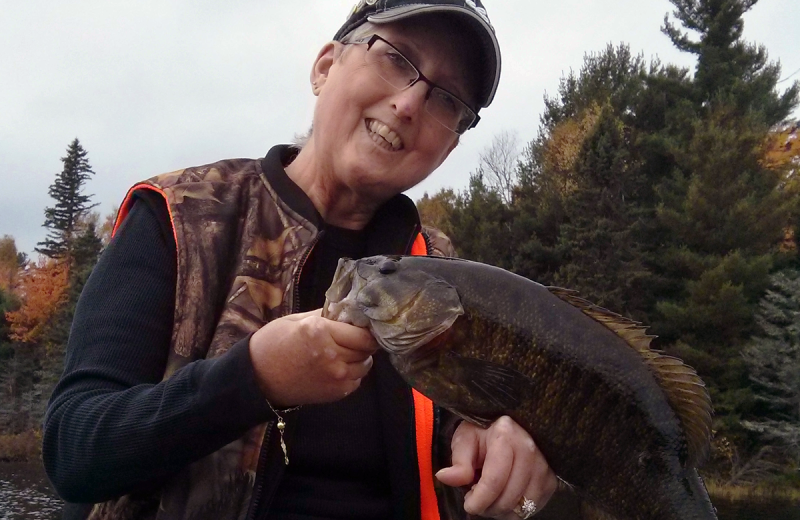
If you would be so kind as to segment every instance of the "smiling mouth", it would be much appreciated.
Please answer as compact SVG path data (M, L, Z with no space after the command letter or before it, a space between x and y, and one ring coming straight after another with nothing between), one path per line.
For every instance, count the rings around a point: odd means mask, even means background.
M398 151L404 148L402 140L398 134L392 130L386 125L374 119L368 119L365 121L367 130L372 139L377 145L386 150L393 151Z

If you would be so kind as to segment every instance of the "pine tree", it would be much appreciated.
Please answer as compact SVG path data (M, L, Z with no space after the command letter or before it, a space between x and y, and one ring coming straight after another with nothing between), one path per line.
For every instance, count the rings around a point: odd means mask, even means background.
M781 173L767 167L766 152L770 127L784 119L798 103L798 84L781 94L776 89L780 66L768 63L765 49L743 42L743 16L757 0L670 0L676 7L674 14L686 30L698 33L696 42L666 19L663 30L680 50L698 55L698 63L689 88L663 112L667 123L651 140L651 149L662 157L662 179L655 187L660 202L657 209L662 245L660 253L652 257L658 276L668 282L662 287L653 328L671 350L695 366L710 387L719 419L719 428L729 434L740 426L736 417L751 406L747 373L741 355L743 344L754 329L756 304L764 292L791 215L786 191L781 189Z
M66 156L61 159L64 164L62 172L57 175L55 180L49 189L49 194L56 202L54 206L45 209L45 222L42 226L48 229L48 236L44 241L37 244L36 251L51 258L72 260L72 256L77 233L77 225L81 217L98 204L89 204L92 196L83 194L84 185L94 173L87 158L88 153L84 150L76 137L68 147Z
M458 193L450 219L453 231L451 237L459 255L464 258L510 269L512 251L514 246L510 238L511 223L514 217L510 208L504 204L500 194L486 185L480 173L473 173L470 178L470 187L465 193Z
M743 352L743 356L756 390L756 397L765 410L758 419L744 422L746 427L756 432L765 442L787 449L794 459L795 464L800 464L800 272L792 269L774 274L771 278L772 289L767 292L759 304L759 311L756 317L761 334L753 338Z
M641 292L648 276L639 246L635 241L636 225L640 213L637 200L642 185L638 162L632 153L625 127L613 112L613 108L606 106L602 111L593 131L585 140L574 167L575 188L565 197L564 205L566 221L562 228L560 239L567 260L558 273L556 284L578 290L584 297L617 312L638 314L642 311Z
M705 105L715 100L722 99L736 107L740 113L755 112L768 127L783 121L797 104L800 91L800 83L796 82L781 95L776 93L775 88L781 72L781 65L768 62L768 54L764 46L749 44L742 40L744 26L743 15L755 6L758 0L669 0L677 9L672 13L681 23L684 28L699 34L699 39L695 41L686 33L670 22L669 15L665 16L665 23L662 30L679 50L697 55L698 59L694 82L696 95L695 100L699 105Z

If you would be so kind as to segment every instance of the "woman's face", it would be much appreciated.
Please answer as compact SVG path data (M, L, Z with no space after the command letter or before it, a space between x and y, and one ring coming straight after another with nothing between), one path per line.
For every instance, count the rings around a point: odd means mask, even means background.
M430 86L422 81L404 90L397 90L381 78L365 61L366 44L342 46L334 42L319 55L312 76L317 84L319 98L315 110L313 129L314 150L323 176L337 188L345 188L359 195L382 201L419 183L441 164L456 145L458 136L433 118L425 109L425 98ZM465 37L447 25L423 18L411 23L399 23L377 26L375 33L391 43L431 81L474 106L474 89L469 83L468 63L464 57Z

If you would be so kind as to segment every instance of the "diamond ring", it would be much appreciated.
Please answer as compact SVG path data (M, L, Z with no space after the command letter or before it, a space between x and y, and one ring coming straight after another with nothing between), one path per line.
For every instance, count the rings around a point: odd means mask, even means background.
M524 520L531 518L537 511L537 507L534 501L523 496L522 496L517 506L513 510L514 514L515 513Z

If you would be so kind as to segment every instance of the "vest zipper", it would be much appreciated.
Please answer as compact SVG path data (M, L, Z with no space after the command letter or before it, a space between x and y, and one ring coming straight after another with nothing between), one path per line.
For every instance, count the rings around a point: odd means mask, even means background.
M296 313L299 311L300 299L299 288L302 271L305 264L316 245L324 235L325 233L324 229L319 231L316 237L312 241L308 248L301 258L293 280L294 287L293 288L293 297L291 313Z
M276 421L270 421L267 424L264 436L262 442L256 472L256 480L254 484L251 501L247 516L247 520L254 520L261 500L260 496L263 492L266 468L267 456L268 451L266 447L268 447L272 429Z
M249 520L255 520L257 514L262 501L266 498L271 498L272 492L269 497L261 497L264 491L267 467L269 444L272 430L276 422L270 421L267 426L261 446L256 473L256 480L254 486L250 505L246 519ZM296 313L299 308L299 283L302 270L313 249L324 234L324 230L320 230L317 235L312 241L300 260L295 274L293 280L293 299L291 312ZM283 471L282 464L279 470L279 473ZM275 484L272 490L274 493Z

